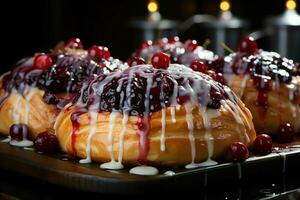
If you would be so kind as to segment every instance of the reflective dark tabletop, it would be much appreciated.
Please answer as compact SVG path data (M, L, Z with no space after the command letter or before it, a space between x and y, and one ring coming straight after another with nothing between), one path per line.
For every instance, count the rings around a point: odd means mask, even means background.
M237 183L232 183L228 182L204 188L195 186L194 188L179 190L181 191L172 191L172 194L178 197L189 195L193 195L197 199L203 199L207 200L214 199L223 199L227 200L232 199L238 200L245 199L274 199L278 200L289 199L300 199L300 180L299 182L300 175L288 174L281 177L265 178L261 180L242 181ZM57 199L65 196L69 199L79 199L83 198L85 199L96 198L111 197L114 195L107 195L92 193L88 193L67 188L64 188L45 182L13 172L0 170L0 199ZM155 189L155 185L152 193L147 195L147 197L156 196ZM125 196L131 198L138 197L136 196ZM170 192L166 190L166 194L170 194ZM122 196L114 196L118 198Z

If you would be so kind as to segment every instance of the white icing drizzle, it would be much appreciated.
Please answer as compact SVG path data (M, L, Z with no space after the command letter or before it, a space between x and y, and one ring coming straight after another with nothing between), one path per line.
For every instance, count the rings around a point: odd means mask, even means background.
M172 123L176 123L176 116L175 111L176 113L175 108L177 107L174 106L170 107L171 116L172 122Z
M137 166L135 167L130 169L129 173L137 175L145 175L143 176L157 175L159 172L157 168L150 166Z
M196 154L195 143L194 131L193 116L192 114L193 106L191 103L187 103L184 105L186 112L186 120L189 132L188 137L190 141L191 149L191 163L185 166L187 169L194 168L198 165L195 164L195 158Z
M88 135L86 143L86 157L85 159L81 159L79 162L83 164L90 163L91 163L91 140L96 131L97 123L98 112L91 110L90 112L89 110L90 126L89 135Z
M9 135L7 138L2 140L1 142L5 143L9 143L11 141L11 137Z
M171 170L164 172L164 175L168 176L172 176L176 174L174 171L169 171Z
M118 158L118 163L122 165L123 155L124 142L124 138L126 131L126 124L127 126L129 116L128 113L124 112L123 111L123 115L122 126L121 133L119 135L119 149L118 153L119 151Z
M107 136L108 144L107 148L110 156L111 161L110 162L101 164L100 167L104 169L120 169L121 166L115 161L113 153L113 131L116 118L117 117L119 113L115 112L113 112L110 114L109 121L109 131ZM123 169L123 166L122 167Z
M160 149L161 151L165 151L165 136L166 120L166 108L162 108L161 113L162 113L161 122L161 130L160 145Z
M249 75L245 75L242 80L241 82L241 86L240 97L242 98L246 87L249 79L250 79L250 76Z
M199 167L206 166L216 165L218 163L215 161L211 160L212 155L213 157L214 149L214 138L212 137L211 130L211 113L210 115L205 107L205 109L201 109L201 107L199 110L201 117L202 115L204 127L205 129L205 133L204 138L207 144L208 153L208 157L206 161L202 163L198 164Z
M210 96L211 89L222 94L224 89L229 99L225 100L221 98L221 105L232 114L235 120L242 125L250 127L244 112L238 107L237 98L228 87L221 87L206 75L194 71L181 65L173 64L167 70L173 79L173 83L173 92L169 99L169 104L172 123L176 123L176 116L175 111L180 109L180 105L176 103L179 99L178 94L182 97L187 96L188 101L183 104L187 116L185 116L188 129L188 136L191 148L191 163L184 167L191 168L216 165L218 163L211 159L214 153L214 139L211 133L211 118L217 115L212 114L217 112L211 112L212 109L207 109L206 106L211 100ZM146 64L138 66L132 67L123 75L121 72L110 74L102 79L99 84L96 79L90 87L95 93L95 110L99 109L99 104L104 86L108 84L112 79L117 78L118 84L116 90L120 95L120 106L122 108L123 117L121 131L118 135L118 160L114 159L113 146L114 142L113 133L116 117L120 112L115 110L110 114L109 121L109 130L107 136L107 148L111 161L101 164L100 167L104 169L119 169L123 168L122 162L123 158L124 138L129 116L132 111L137 111L132 109L131 100L136 94L133 92L131 87L133 80L139 76L146 79L144 106L143 120L148 118L155 107L149 103L153 97L150 93L152 88L160 86L155 82L154 86L152 81L159 81L160 77L155 78L158 80L153 80L157 70L151 71ZM194 107L199 107L204 106L199 113L203 118L203 122L205 130L204 138L207 145L208 156L206 161L201 163L195 163L196 155L196 147L194 131L193 111ZM163 87L161 85L160 101L161 99L161 132L159 137L160 141L160 150L165 152L166 148L165 139L166 141L166 119L167 111L166 102L162 101L163 95L162 91ZM91 111L89 106L89 112L91 117L89 134L87 138L86 152L87 158L80 161L81 163L90 162L90 140L95 131L95 124L97 119L92 120ZM130 173L139 174L149 174L147 170L151 169L151 174L156 174L159 172L145 166L140 166L130 170ZM126 78L128 82L124 92L121 92L123 83ZM181 84L179 89L178 83L174 79L181 79ZM145 141L144 135L140 142L143 145ZM143 131L138 131L138 134L145 134ZM246 130L244 131L247 136Z
M29 104L31 103L29 103L31 99L38 91L36 88L28 88L30 89L26 90L25 95L26 104L25 105L25 124L28 124L29 120L29 108L30 110ZM26 93L28 90L29 92L26 95Z
M20 147L29 147L33 146L33 142L29 140L24 139L21 141L11 140L10 143L10 145Z
M16 110L19 106L19 104L21 100L21 95L19 95L17 91L14 89L13 88L12 93L18 94L17 95L17 96L14 103L15 107L14 105L11 111L12 112L11 115L12 113L13 124L19 124L20 122L20 116Z

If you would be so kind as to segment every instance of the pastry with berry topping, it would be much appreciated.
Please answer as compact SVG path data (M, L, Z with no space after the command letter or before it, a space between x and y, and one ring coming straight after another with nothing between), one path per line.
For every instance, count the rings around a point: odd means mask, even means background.
M0 133L9 134L11 125L25 124L28 128L29 132L29 137L33 139L40 133L48 131L53 133L53 127L58 114L66 105L74 102L76 96L84 86L85 80L93 78L95 76L121 70L121 68L129 67L117 59L110 58L110 53L107 47L97 46L95 45L85 51L81 42L78 38L73 38L65 45L61 43L56 49L46 53L37 53L31 57L25 58L16 63L10 71L1 76L0 85Z
M256 41L251 38L242 38L239 44L238 51L227 56L222 59L219 59L211 63L210 67L214 69L215 71L223 73L226 83L241 99L250 110L253 116L253 121L257 132L266 133L272 135L277 135L282 132L282 126L289 125L295 133L300 132L300 123L299 119L300 113L300 109L299 105L300 101L300 88L299 67L293 61L279 55L278 53L265 51L257 48Z
M185 42L181 42L177 36L173 37L167 38L160 38L154 45L151 40L146 40L141 43L139 47L133 52L128 60L128 64L132 62L132 60L143 59L145 63L151 63L151 59L155 53L160 52L165 53L169 55L172 63L176 63L183 64L188 66L195 60L200 60L206 63L206 64L219 58L211 51L207 50L203 47L199 45L196 40L186 40ZM142 64L141 62L136 64Z
M256 135L252 121L251 114L241 101L229 88L214 80L206 74L195 71L183 65L177 64L170 64L170 59L165 53L156 52L151 59L153 64L139 64L124 70L98 76L85 82L87 86L75 97L76 103L65 108L61 113L56 123L55 130L62 150L71 155L81 158L80 163L88 163L92 161L98 161L102 163L100 168L109 169L121 169L123 165L148 164L158 166L166 165L171 166L182 165L188 168L213 165L217 164L216 160L224 158L233 142L242 142L247 148L254 140Z

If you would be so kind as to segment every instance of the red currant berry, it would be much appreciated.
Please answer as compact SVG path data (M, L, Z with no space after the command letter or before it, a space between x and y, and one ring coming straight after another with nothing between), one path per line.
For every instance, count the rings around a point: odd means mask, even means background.
M230 156L233 161L242 161L246 160L249 156L249 152L247 146L240 142L235 142L230 145L230 147L229 152Z
M159 53L154 54L152 57L151 61L154 68L165 69L167 69L169 67L170 63L170 59L168 55L162 52L157 52Z
M206 73L207 71L207 65L203 62L201 60L197 59L198 60L193 60L191 64L190 63L190 68L194 70L194 71L203 72L201 73Z
M256 154L261 155L265 155L271 153L272 149L272 140L270 136L266 134L260 134L262 135L258 135L255 140L253 145L254 151Z

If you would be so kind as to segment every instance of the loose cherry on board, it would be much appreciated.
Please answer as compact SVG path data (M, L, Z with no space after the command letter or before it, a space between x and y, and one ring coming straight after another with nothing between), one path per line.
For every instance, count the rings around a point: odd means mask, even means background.
M14 124L10 127L10 131L9 132L12 140L21 141L25 139L27 139L28 133L28 126L25 124Z
M66 45L67 48L76 49L82 49L83 47L83 45L80 39L78 38L71 38Z
M198 59L195 60L194 59L190 65L190 68L194 70L194 71L203 72L201 73L206 73L207 71L207 65L205 63Z
M287 123L280 125L278 133L278 142L285 143L291 142L293 139L294 133L294 129L290 123Z
M50 56L43 54L39 54L41 55L38 55L35 57L33 66L38 69L44 70L47 69L53 65L53 61L52 61L51 57L48 57Z
M89 58L91 58L93 60L98 62L102 60L103 59L107 59L105 60L109 59L110 55L110 52L107 47L94 45L92 46L88 49L88 54Z
M259 155L265 155L271 153L272 149L272 140L270 136L266 134L262 134L257 136L253 144L253 148L255 153Z
M143 58L139 57L135 57L131 58L128 62L128 65L132 67L132 66L146 64L145 60Z
M47 132L43 132L39 134L38 135L34 141L34 147L36 151L41 152L47 154L54 153L58 151L59 147L59 143L57 138L54 134Z
M240 142L235 142L230 145L229 154L232 160L235 161L242 161L246 160L249 156L249 152L247 146Z
M244 53L251 54L255 54L257 51L257 44L255 40L251 37L244 37L240 39L238 46L238 51Z
M170 59L168 55L162 52L157 52L159 53L155 53L152 57L151 62L154 68L163 69L167 69L169 67L170 63Z

